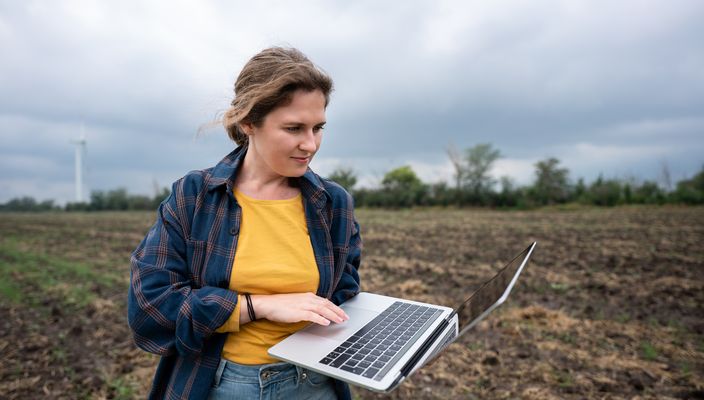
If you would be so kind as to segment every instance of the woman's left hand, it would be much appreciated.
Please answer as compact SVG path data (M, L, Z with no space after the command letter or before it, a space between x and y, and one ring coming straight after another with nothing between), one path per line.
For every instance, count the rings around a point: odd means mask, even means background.
M341 323L349 319L346 313L340 308L327 299L309 292L307 293L277 294L275 295L251 295L252 304L255 310L255 314L259 317L278 322L293 323L303 321L308 321L327 326L330 322Z

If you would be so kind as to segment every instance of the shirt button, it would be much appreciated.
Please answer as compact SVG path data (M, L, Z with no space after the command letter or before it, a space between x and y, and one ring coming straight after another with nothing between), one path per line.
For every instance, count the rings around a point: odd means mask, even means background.
M235 235L237 235L239 230L238 227L234 227L230 228L230 234L234 236Z

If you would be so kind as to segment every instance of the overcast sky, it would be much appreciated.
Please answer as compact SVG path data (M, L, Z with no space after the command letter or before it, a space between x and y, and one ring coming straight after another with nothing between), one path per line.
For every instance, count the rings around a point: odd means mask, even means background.
M214 121L232 100L232 86L243 64L262 48L272 45L297 46L334 78L336 87L327 115L328 121L321 149L311 166L324 176L340 165L355 169L365 186L373 186L392 168L410 164L424 181L450 180L452 172L445 150L451 144L462 150L479 143L491 142L503 154L492 174L511 176L518 185L532 183L536 161L555 156L570 170L570 178L591 181L598 176L658 180L665 165L674 181L693 176L704 164L704 1L573 1L182 1L0 1L0 203L22 195L65 202L74 200L74 144L83 124L87 138L86 191L125 187L132 193L154 194L154 186L166 186L190 170L213 166L234 147L218 124L197 135L198 129Z

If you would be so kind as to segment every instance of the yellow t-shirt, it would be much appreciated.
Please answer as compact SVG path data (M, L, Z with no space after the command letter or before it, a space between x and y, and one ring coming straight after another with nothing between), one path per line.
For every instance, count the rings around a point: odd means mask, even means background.
M308 292L316 293L319 282L319 274L306 223L302 198L300 194L294 198L282 200L256 200L235 190L234 194L243 211L236 251L229 287L239 293L262 294L274 294ZM262 319L239 326L240 305L246 307L244 296L240 296L237 306L232 316L218 331L230 332L223 350L223 357L231 361L247 365L268 363L280 361L267 355L268 348L306 326L308 322L290 323L280 323Z

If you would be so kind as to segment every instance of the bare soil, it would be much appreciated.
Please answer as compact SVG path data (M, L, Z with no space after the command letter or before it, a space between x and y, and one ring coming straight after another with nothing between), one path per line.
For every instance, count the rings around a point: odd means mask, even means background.
M704 207L631 207L608 209L549 209L529 212L431 209L398 211L358 210L365 247L361 274L363 290L454 306L533 240L539 241L534 255L508 302L390 395L382 395L354 387L354 397L361 399L451 398L602 399L703 399L704 389ZM158 358L134 348L126 322L126 297L129 275L128 257L153 221L154 213L55 213L49 214L0 214L0 399L145 398Z

